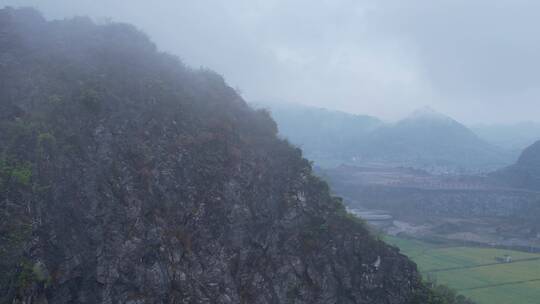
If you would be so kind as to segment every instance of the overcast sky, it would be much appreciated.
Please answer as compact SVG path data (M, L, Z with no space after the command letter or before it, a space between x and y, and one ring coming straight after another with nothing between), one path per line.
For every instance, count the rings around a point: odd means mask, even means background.
M108 17L115 21L132 23L149 35L161 50L176 54L188 65L209 67L223 75L231 86L239 88L246 100L294 102L341 110L354 113L375 115L387 120L395 120L420 107L427 105L466 123L540 120L540 1L512 0L394 0L173 0L0 0L1 5L38 7L49 18L62 18L77 15L88 15L98 20Z

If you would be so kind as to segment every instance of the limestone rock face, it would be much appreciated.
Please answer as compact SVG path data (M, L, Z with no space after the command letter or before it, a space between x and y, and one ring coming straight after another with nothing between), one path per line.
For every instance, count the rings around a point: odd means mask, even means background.
M0 230L5 237L0 242L0 302L15 303L378 303L399 304L418 300L424 290L415 265L395 249L372 237L361 223L347 215L338 199L331 197L327 185L313 176L309 162L302 158L301 151L276 137L277 128L267 113L253 110L217 75L211 71L189 69L171 56L159 53L143 34L124 24L96 25L86 18L49 22L32 10L8 9L0 10L0 109L6 109L0 116Z

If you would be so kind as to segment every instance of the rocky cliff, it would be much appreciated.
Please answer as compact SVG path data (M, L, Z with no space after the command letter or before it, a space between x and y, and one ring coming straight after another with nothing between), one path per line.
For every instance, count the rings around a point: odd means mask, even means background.
M265 112L252 110L215 72L188 69L172 56L160 53L144 35L129 25L115 23L98 25L85 18L48 22L32 9L0 9L0 236L0 303L403 303L424 303L425 288L421 285L415 265L393 248L370 236L364 226L345 212L339 200L330 196L327 186L313 175L309 162L302 158L301 151L276 137L276 125Z

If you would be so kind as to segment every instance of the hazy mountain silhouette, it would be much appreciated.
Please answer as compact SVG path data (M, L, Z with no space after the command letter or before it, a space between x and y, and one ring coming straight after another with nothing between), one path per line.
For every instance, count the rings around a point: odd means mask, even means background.
M290 105L286 106L268 104L270 109L279 126L281 134L295 144L303 148L308 156L321 166L334 166L343 163L362 165L369 164L383 164L424 168L442 171L447 170L489 171L509 164L513 161L511 153L486 142L464 125L449 117L428 108L419 109L407 117L395 123L385 123L378 119L370 116L354 115L337 111Z
M319 164L328 166L339 165L342 161L350 159L356 152L358 148L366 144L369 134L384 124L381 120L371 116L363 115L355 115L347 113L289 103L275 103L270 105L266 104L255 104L256 107L268 108L278 125L279 133L293 143L301 147L308 158L314 160Z
M522 150L529 146L533 143L540 139L540 123L532 122L520 122L522 123L510 124L482 124L472 125L470 128L484 140L492 144L516 153L516 158L518 157Z
M516 163L508 167L498 171L493 174L498 180L514 187L536 190L540 190L540 140L535 143L524 150Z

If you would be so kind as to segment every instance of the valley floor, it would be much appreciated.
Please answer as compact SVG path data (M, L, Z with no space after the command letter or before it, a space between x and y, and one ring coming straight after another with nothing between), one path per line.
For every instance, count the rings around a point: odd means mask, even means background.
M417 263L420 270L426 278L434 279L439 283L447 285L460 293L474 300L479 304L506 304L510 303L529 304L538 304L540 297L540 254L511 250L480 247L469 247L454 243L434 243L413 239L385 236L385 241L400 248L401 252Z

